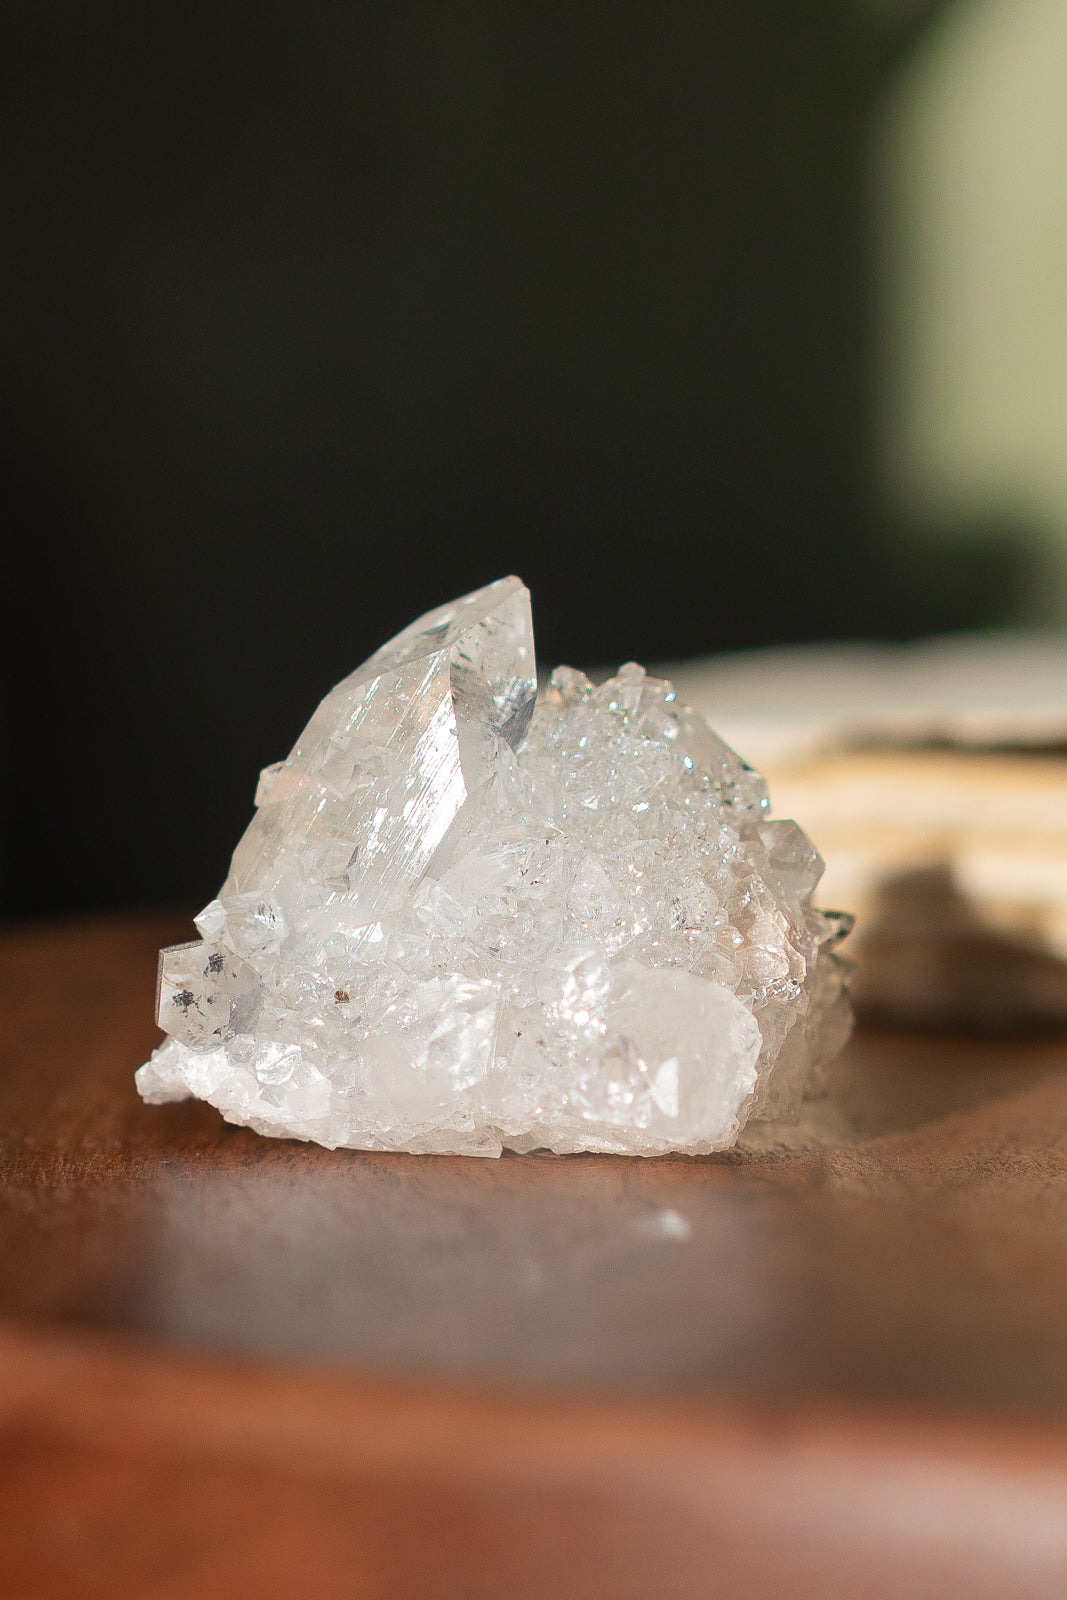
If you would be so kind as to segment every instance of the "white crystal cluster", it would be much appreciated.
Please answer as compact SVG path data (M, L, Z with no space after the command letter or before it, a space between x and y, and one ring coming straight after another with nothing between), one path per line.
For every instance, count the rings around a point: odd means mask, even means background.
M196 1095L260 1132L358 1148L493 1156L507 1150L707 1153L733 1144L747 1118L795 1116L811 1066L837 1050L849 1028L840 961L832 953L843 919L810 906L822 862L795 822L770 820L765 783L660 681L632 663L597 688L580 672L560 667L538 700L529 592L511 577L418 620L325 697L288 759L262 773L253 820L237 848L227 883L196 920L201 939L161 952L157 1019L170 1036L136 1075L140 1094L153 1103Z

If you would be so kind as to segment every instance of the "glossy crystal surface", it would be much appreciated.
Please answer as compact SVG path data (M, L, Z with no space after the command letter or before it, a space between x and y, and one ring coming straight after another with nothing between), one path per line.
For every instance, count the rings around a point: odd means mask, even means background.
M670 684L629 663L599 688L572 668L558 668L537 705L529 592L511 577L419 619L324 698L288 759L261 774L256 815L237 848L226 884L196 920L202 941L161 952L158 1017L169 1037L136 1076L141 1095L154 1103L195 1094L258 1131L362 1148L488 1155L525 1150L705 1153L732 1145L748 1118L794 1116L813 1064L831 1057L848 1031L841 962L831 953L842 923L810 905L822 862L795 822L771 820L764 781L676 699Z

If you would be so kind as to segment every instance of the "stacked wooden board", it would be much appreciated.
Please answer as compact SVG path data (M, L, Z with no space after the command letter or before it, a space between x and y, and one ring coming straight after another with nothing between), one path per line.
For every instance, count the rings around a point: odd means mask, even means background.
M856 999L861 1010L897 1021L1015 1029L1067 1022L1067 642L1054 636L1004 635L936 641L912 647L841 646L760 652L673 668L679 692L769 779L775 815L795 817L814 839L826 862L820 903L855 911Z

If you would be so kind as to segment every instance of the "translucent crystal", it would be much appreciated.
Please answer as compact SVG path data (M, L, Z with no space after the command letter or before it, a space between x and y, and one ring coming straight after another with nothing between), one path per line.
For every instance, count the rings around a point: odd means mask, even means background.
M253 970L246 966L232 950L219 943L196 941L160 951L157 991L157 1022L163 1030L193 1049L213 1048L253 1029L257 1020L264 986Z
M360 1148L498 1155L503 1148L702 1153L732 1145L748 1118L795 1116L812 1065L833 1055L848 1031L842 964L832 950L848 925L810 904L823 864L795 822L771 820L765 783L692 712L677 705L672 687L631 662L600 687L572 668L558 668L538 702L529 593L511 577L419 619L324 698L288 759L262 772L255 816L236 850L227 883L196 920L202 940L161 953L158 1018L169 1037L136 1076L141 1095L153 1103L195 1094L259 1131Z

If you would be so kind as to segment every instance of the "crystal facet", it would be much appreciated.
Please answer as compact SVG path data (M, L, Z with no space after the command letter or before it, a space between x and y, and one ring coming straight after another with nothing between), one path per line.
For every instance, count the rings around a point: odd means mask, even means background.
M765 783L659 680L631 662L600 687L572 668L558 668L538 701L529 592L511 577L419 619L324 698L288 759L261 773L254 818L237 848L226 884L196 920L201 939L161 953L157 1020L170 1036L136 1075L141 1095L153 1103L196 1095L258 1131L359 1148L487 1155L524 1150L704 1153L731 1145L748 1119L795 1116L812 1065L830 1058L848 1032L842 963L832 952L843 923L810 905L823 864L796 823L770 819Z

